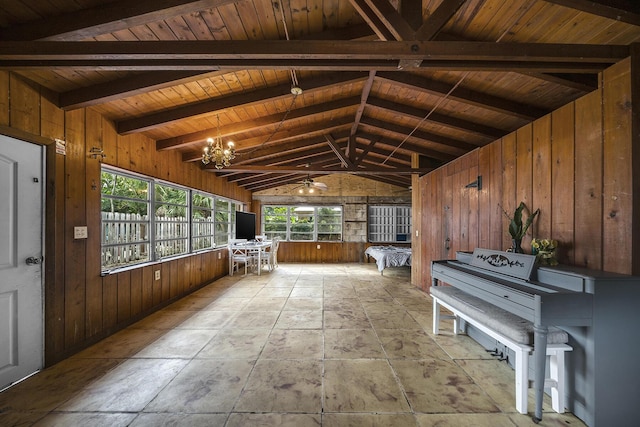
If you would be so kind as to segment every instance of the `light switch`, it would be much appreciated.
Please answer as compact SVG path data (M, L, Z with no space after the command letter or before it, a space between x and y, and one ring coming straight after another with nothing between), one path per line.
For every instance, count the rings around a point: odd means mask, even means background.
M86 239L88 236L87 226L76 226L78 227L74 227L74 239Z

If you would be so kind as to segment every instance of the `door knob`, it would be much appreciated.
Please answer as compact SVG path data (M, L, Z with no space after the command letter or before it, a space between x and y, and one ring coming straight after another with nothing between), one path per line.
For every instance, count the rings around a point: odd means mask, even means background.
M36 265L41 263L41 262L40 258L32 257L28 257L26 260L26 264L29 265Z

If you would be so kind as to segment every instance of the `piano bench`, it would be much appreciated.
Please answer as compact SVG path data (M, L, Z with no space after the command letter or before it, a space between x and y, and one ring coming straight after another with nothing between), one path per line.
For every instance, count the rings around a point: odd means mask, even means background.
M431 286L430 291L433 302L433 332L436 336L439 332L439 323L441 318L448 317L454 317L454 335L462 332L460 319L474 326L484 333L508 347L515 353L515 381L516 407L517 411L523 414L527 414L529 381L528 377L528 363L529 355L533 350L533 323L454 287L446 286ZM573 350L568 344L568 333L550 326L547 339L547 353L550 368L549 377L545 382L545 387L551 388L552 407L555 412L564 414L564 370L565 352ZM440 314L440 306L444 307L453 313L453 316L445 316Z

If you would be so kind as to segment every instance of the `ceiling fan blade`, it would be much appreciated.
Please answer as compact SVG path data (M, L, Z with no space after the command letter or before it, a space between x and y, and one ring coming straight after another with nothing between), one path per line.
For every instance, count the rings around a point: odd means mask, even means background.
M328 187L325 183L319 182L313 182L312 186L313 185L316 189L317 188L321 190L327 190L328 188Z

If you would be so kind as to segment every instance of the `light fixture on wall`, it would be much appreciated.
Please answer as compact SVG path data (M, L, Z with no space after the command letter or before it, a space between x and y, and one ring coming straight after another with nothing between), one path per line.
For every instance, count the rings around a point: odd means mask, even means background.
M103 159L107 157L104 153L104 150L100 147L92 147L89 151L89 157L94 158L92 159L97 159L101 162Z
M210 163L214 163L216 169L221 169L226 166L226 167L230 166L230 162L235 158L235 150L234 143L230 141L227 143L226 148L222 148L222 139L220 135L220 125L219 114L217 117L217 134L216 138L207 138L207 145L203 148L202 163L206 165Z
M474 181L466 185L465 188L477 188L478 191L482 190L482 177L478 175L476 181Z

